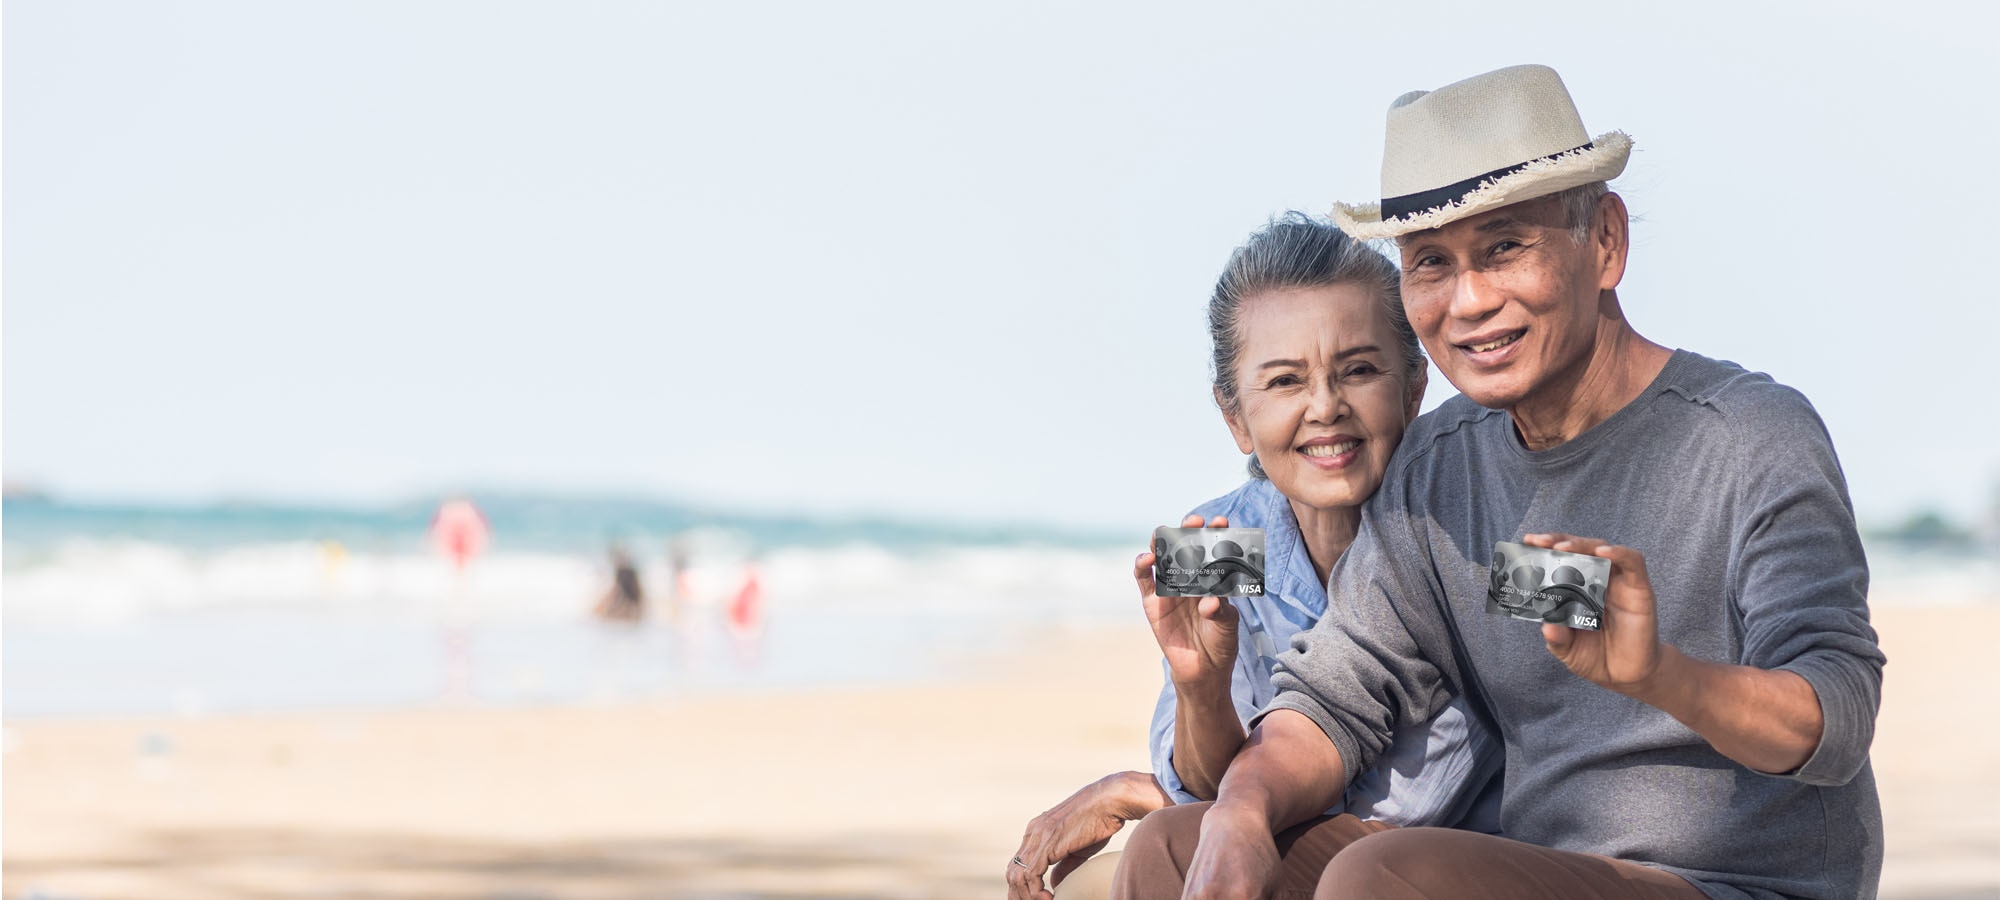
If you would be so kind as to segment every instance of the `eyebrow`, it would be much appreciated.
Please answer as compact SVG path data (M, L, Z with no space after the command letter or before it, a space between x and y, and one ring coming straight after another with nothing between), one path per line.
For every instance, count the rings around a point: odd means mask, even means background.
M1441 227L1434 227L1408 233L1397 238L1397 247L1401 250L1434 237L1441 233ZM1483 234L1523 224L1520 220L1511 216L1490 219L1476 227L1475 232Z
M1338 360L1372 352L1380 352L1380 346L1370 344L1345 349L1335 353L1334 358ZM1301 359L1277 359L1267 361L1258 366L1258 370L1285 367L1301 367L1306 365L1306 361Z

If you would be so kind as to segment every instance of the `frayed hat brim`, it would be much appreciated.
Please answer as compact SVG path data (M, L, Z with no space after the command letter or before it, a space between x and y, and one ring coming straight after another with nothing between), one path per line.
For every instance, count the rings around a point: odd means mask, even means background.
M1335 203L1330 218L1349 236L1359 240L1391 239L1413 232L1439 227L1469 216L1587 184L1617 177L1625 168L1633 145L1629 135L1615 131L1596 137L1589 145L1528 163L1516 171L1488 180L1455 201L1389 220L1382 219L1380 203L1347 204Z

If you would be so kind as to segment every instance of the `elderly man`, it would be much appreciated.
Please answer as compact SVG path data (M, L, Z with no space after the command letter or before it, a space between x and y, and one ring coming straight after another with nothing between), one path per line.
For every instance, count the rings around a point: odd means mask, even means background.
M1629 251L1626 206L1603 183L1622 171L1631 143L1617 131L1591 140L1556 72L1522 65L1398 99L1389 114L1381 204L1336 207L1335 220L1356 237L1396 239L1408 315L1441 371L1462 393L1411 426L1350 550L1330 575L1328 614L1279 661L1278 690L1210 805L1181 806L1149 817L1131 839L1117 875L1119 896L1256 897L1286 886L1324 898L1873 897L1879 872L1883 829L1868 756L1884 660L1867 619L1866 568L1842 474L1826 431L1805 397L1761 374L1647 341L1624 316L1617 294ZM1423 721L1460 693L1492 719L1506 746L1503 836L1315 819L1354 772L1368 771L1397 724ZM1593 555L1611 561L1600 631L1530 623L1488 612L1489 566L1501 541Z

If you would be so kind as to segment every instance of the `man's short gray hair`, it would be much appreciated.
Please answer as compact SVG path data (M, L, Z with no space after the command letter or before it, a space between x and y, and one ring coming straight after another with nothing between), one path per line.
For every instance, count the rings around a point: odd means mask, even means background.
M1422 376L1427 363L1419 340L1407 318L1400 297L1400 275L1392 262L1366 243L1350 238L1330 222L1295 210L1274 218L1233 252L1210 298L1208 316L1213 352L1213 386L1219 406L1233 415L1241 406L1234 374L1241 348L1239 321L1242 302L1264 292L1349 284L1360 286L1374 296L1396 335L1404 369L1402 376L1406 387ZM1248 464L1252 477L1266 477L1253 453Z
M1563 190L1553 195L1563 209L1565 225L1577 243L1588 242L1600 199L1608 192L1608 184L1602 180Z

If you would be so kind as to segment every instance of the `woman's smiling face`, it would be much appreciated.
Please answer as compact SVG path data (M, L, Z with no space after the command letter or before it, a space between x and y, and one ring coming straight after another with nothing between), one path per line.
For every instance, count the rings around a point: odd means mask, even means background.
M1361 285L1336 285L1263 292L1244 299L1237 318L1238 349L1235 379L1239 406L1224 416L1241 450L1255 455L1274 486L1294 502L1319 509L1358 506L1380 486L1391 454L1420 405L1423 383L1409 384L1398 337L1379 300Z

